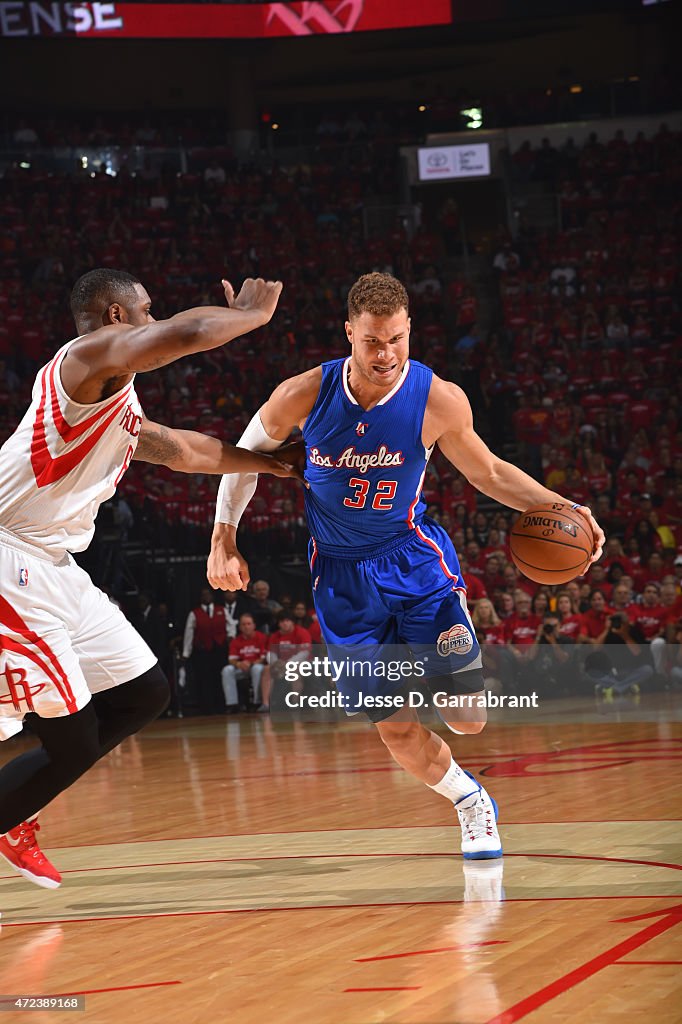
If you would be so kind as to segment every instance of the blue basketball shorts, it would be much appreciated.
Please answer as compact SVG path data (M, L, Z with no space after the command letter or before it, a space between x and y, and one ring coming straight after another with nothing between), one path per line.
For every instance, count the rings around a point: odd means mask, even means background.
M332 657L356 660L397 661L403 651L422 666L423 679L427 686L430 679L462 673L460 687L454 686L451 692L471 692L466 680L467 671L481 668L481 652L467 607L465 590L456 554L450 538L439 525L425 518L415 529L389 547L359 559L349 550L349 558L324 554L312 540L309 549L314 600L322 634ZM360 686L366 687L367 680L358 681L343 676L336 683L338 689L354 698ZM376 692L395 693L399 687L397 681L378 678L374 684ZM470 678L481 680L478 672ZM480 680L474 689L480 690Z

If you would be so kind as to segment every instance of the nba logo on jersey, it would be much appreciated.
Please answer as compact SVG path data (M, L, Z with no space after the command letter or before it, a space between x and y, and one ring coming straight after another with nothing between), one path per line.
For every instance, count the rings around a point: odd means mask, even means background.
M19 568L19 578L18 580L19 586L25 587L28 586L28 581L29 577L28 573L28 569L24 568Z
M358 436L363 436L365 435L368 424L363 422L358 422L355 431Z

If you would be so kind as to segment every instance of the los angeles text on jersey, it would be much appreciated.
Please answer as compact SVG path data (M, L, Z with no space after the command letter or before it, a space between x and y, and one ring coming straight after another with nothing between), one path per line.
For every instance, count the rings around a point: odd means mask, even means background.
M356 451L355 446L349 446L336 458L328 454L321 454L317 447L312 447L308 455L310 463L317 466L328 468L353 469L366 474L370 469L400 466L404 464L405 460L402 451L391 452L385 445L380 445L375 451L367 453L360 453Z

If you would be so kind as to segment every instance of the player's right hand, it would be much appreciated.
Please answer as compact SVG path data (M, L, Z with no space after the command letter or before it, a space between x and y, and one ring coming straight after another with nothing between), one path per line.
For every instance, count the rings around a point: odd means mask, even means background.
M248 564L236 547L213 541L207 564L207 578L211 588L226 591L247 591L250 576Z
M281 281L267 281L261 278L254 279L246 278L238 294L234 295L234 289L228 280L222 281L228 306L235 309L262 313L264 324L270 321L275 311L283 286Z

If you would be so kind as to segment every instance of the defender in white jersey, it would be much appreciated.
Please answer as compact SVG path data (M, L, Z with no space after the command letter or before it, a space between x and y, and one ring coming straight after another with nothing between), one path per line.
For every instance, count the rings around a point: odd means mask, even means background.
M289 466L266 455L254 454L197 433L172 429L146 420L134 388L134 374L165 365L184 355L214 348L270 321L282 287L279 283L248 279L237 297L228 282L223 282L229 309L210 307L189 310L157 324L151 315L149 294L133 276L117 271L97 270L83 276L73 289L72 308L80 336L61 348L35 379L31 404L17 429L0 450L0 740L19 732L26 716L43 744L0 768L0 854L28 879L47 887L58 886L61 876L37 847L35 814L119 742L155 718L166 706L169 688L155 656L123 615L76 564L71 553L85 550L93 537L97 510L113 493L133 458L168 466L182 472L260 471L281 476L296 475Z

